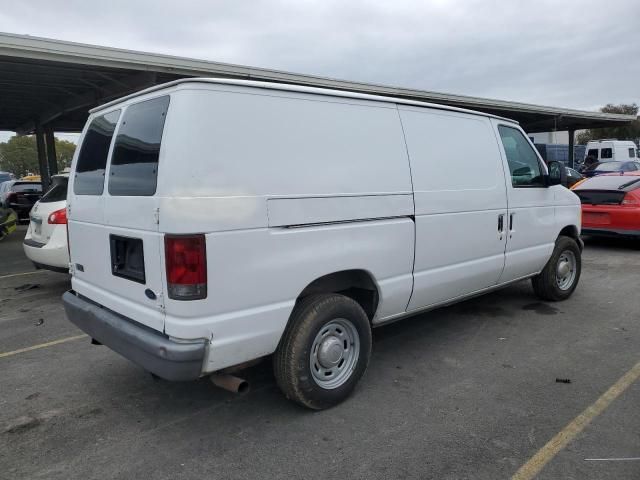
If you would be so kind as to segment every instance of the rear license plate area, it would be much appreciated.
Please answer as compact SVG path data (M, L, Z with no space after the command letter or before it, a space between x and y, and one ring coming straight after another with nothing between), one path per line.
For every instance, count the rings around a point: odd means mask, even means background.
M32 216L31 221L33 225L33 230L35 235L39 236L41 235L42 225L42 220L41 218Z
M110 235L111 266L112 274L115 276L127 279L138 283L145 284L146 280L145 273L143 243L141 239L114 235Z
M606 225L610 223L610 218L608 213L602 212L586 212L583 217L583 223L602 225Z

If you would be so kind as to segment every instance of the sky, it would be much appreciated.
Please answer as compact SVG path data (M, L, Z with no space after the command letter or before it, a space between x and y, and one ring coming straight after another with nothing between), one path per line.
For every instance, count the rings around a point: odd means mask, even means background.
M95 1L31 0L27 2L5 2L0 12L0 31L232 63L381 84L595 111L606 103L640 103L640 2L636 0L540 0L532 1L510 0L428 0L340 1L336 0L218 1L213 0ZM0 142L8 135L0 133Z

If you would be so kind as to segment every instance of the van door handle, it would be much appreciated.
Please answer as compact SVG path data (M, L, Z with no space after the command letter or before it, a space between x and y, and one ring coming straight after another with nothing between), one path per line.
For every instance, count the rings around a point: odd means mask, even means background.
M513 226L514 214L512 213L510 214L509 223L509 229L512 233L513 229Z
M503 233L504 235L504 214L500 214L498 218L498 230L500 241L502 238Z

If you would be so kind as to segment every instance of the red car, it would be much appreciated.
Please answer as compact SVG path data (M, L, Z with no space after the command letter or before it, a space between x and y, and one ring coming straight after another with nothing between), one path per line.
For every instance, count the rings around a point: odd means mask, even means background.
M626 236L640 238L640 171L621 174L608 174L590 178L576 184L572 189L580 198L582 205L582 233L586 235Z

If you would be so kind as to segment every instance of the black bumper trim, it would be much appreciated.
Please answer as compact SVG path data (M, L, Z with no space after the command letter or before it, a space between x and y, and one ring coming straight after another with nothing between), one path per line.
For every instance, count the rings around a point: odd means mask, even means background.
M37 248L41 248L45 246L47 244L45 243L38 242L32 239L24 239L23 242L23 244L31 247Z
M52 271L58 273L69 274L69 269L67 268L48 265L32 261L32 262L36 269L40 269Z
M598 236L621 237L640 237L640 230L623 230L617 229L595 228L583 228L580 234L587 236Z
M162 334L138 324L132 320L117 314L89 300L77 295L72 291L68 291L63 294L63 304L69 320L94 339L150 372L164 379L182 381L198 379L201 375L206 349L205 339L188 343L175 342Z

